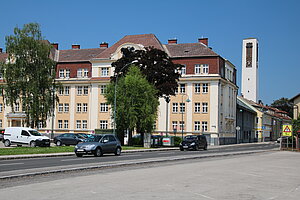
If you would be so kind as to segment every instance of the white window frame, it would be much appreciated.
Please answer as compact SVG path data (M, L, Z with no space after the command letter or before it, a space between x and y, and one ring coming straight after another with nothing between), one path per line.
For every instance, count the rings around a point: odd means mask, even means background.
M108 121L106 120L100 120L100 129L107 129L108 127Z
M88 95L89 91L89 86L83 86L83 95Z
M201 131L201 122L199 121L194 121L194 130L197 131Z
M181 68L181 75L186 75L186 65L182 65L184 66Z
M181 103L179 104L180 106L180 113L185 113L185 103Z
M100 85L100 94L105 94L107 89L107 85Z
M62 120L58 120L58 128L61 129L63 128L63 121Z
M59 113L63 112L63 103L59 103L58 107L58 111Z
M82 120L82 129L87 129L87 120Z
M79 113L82 111L82 104L81 103L77 103L77 105L76 112Z
M203 102L202 105L202 113L208 113L208 103L207 102Z
M174 113L178 113L178 103L173 103L172 106L172 112Z
M65 86L64 88L65 92L64 90L66 96L68 96L70 92L70 86Z
M77 86L77 95L82 95L82 88L83 90L82 86Z
M194 68L195 72L195 74L201 74L201 65L199 64L195 64Z
M68 129L69 127L69 121L68 120L64 120L64 129Z
M0 128L4 127L3 126L3 122L1 118L0 120Z
M59 78L65 78L65 70L64 69L60 69L59 72Z
M209 65L207 64L203 64L202 67L203 74L208 74L209 72Z
M108 112L108 104L104 103L100 103L100 112Z
M64 112L67 113L69 112L69 103L65 103L64 106Z
M63 95L64 93L64 87L59 87L59 95Z
M76 129L81 129L81 120L76 120Z
M176 121L172 121L172 126L173 130L177 130L178 128L178 122Z
M201 93L201 84L199 83L195 83L194 86L194 92L198 94Z
M84 69L80 68L78 69L77 70L77 78L82 78L83 76L83 72L82 74L83 70Z
M202 86L202 92L203 94L207 94L208 93L208 89L209 85L208 83L203 83Z
M102 67L101 70L101 77L108 77L109 75L109 68L107 67Z
M208 122L206 121L202 121L202 129L203 133L204 131L208 131Z
M88 78L89 72L88 68L85 68L83 72L83 76L84 78Z
M15 112L19 112L20 110L20 105L21 104L17 103L15 105Z
M195 102L194 105L194 112L197 113L201 113L201 103L199 102Z
M186 90L186 84L180 84L180 92L181 94L185 94Z
M87 103L83 103L83 110L81 110L85 113L88 112L88 104Z
M0 113L3 112L3 105L4 104L0 103Z
M185 126L185 122L183 121L179 121L179 128L180 130L184 130Z
M70 69L66 69L65 78L70 78Z

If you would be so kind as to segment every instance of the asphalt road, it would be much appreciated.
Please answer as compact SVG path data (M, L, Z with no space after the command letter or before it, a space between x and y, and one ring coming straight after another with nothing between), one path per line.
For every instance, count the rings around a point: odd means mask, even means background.
M279 145L262 143L263 144L253 144L229 146L223 146L219 148L212 148L205 151L202 150L198 151L183 151L175 150L169 151L149 152L127 153L120 156L115 156L112 154L105 155L101 157L85 156L79 159L75 156L38 158L8 160L0 160L0 178L31 175L37 173L43 174L44 173L48 173L59 172L68 170L89 169L109 167L115 167L113 166L147 163L170 161L188 159L192 159L219 156L224 156L233 154L250 153L268 150L278 148Z
M92 174L77 175L67 176L63 173L59 179L51 179L54 175L37 180L32 177L27 178L20 184L13 179L5 182L11 181L10 187L0 187L1 199L19 200L50 199L78 200L85 199L120 199L125 200L129 199L158 200L164 199L177 200L187 199L210 200L298 200L300 195L300 174L297 172L300 165L300 154L292 152L272 151L261 153L222 157L211 157L211 158L172 162L167 164L161 163L139 166L131 166L123 168L107 169L97 170Z

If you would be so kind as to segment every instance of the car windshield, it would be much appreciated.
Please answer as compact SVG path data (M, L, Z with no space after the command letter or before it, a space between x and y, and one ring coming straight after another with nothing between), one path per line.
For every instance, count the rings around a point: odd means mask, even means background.
M102 135L92 135L86 139L88 140L86 141L91 142L99 142L99 141L102 137Z
M196 140L197 138L197 136L186 136L185 135L184 140Z
M34 136L42 136L42 134L37 131L33 130L29 130L30 134Z

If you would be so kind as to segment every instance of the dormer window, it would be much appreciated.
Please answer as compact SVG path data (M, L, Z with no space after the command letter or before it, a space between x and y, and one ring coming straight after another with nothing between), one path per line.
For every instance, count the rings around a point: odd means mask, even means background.
M60 69L59 72L59 78L64 78L64 69Z

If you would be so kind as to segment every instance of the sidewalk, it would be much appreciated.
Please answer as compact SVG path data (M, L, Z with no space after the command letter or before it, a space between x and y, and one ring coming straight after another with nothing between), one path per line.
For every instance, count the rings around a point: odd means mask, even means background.
M65 152L63 153L58 153L40 154L32 154L14 155L6 155L0 156L0 160L20 159L32 158L49 157L70 156L75 156L75 153L73 152ZM166 151L179 150L179 147L163 147L161 148L142 149L126 150L122 150L122 153L130 153L143 152L162 151ZM212 146L208 146L208 149L225 148L227 147L238 146L236 145L243 146L259 144L266 144L275 143L273 142L261 142L259 143L250 143L234 144L230 145Z

